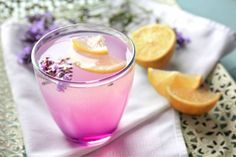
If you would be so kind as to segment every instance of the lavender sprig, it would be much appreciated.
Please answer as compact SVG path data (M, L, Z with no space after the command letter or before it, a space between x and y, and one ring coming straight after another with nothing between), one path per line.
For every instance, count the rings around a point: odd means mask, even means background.
M175 48L180 49L186 47L187 44L191 42L190 38L187 37L182 34L182 32L178 31L175 27L174 30L176 34L176 41L177 47Z
M27 64L31 63L31 52L34 45L43 35L52 30L56 28L55 22L55 19L51 13L48 12L44 14L37 14L32 16L28 16L27 19L30 24L31 24L27 31L26 31L23 39L22 40L24 47L18 55L18 63L23 64Z
M58 61L54 61L52 60L48 57L47 57L41 61L40 64L40 70L41 70L48 75L55 78L65 81L70 81L72 80L73 66L71 61L70 58L65 58L61 59ZM63 82L59 81L57 84L57 90L60 92L64 92L68 85L68 83Z

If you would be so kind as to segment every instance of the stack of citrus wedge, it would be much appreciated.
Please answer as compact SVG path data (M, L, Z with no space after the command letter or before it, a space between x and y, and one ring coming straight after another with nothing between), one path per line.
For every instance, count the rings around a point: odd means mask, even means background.
M172 106L172 107L181 112L188 114L195 115L199 115L209 111L212 107L213 108L216 103L220 97L220 94L216 94L209 91L208 89L204 88L200 88L203 79L200 75L196 75L184 74L179 72L175 72L160 70L155 70L151 68L148 68L148 78L150 82L154 87L158 93L166 97L170 102Z
M75 39L77 38L72 39L72 46L76 53L72 52L71 57L75 64L76 65L82 69L86 71L103 74L116 72L121 70L122 69L126 66L126 61L114 57L110 55L109 54L108 49L105 44L105 40L103 36L99 35L95 36L94 36L82 38Z
M159 70L151 68L148 68L148 78L151 83L160 94L168 98L168 95L166 87L171 86L179 86L183 88L187 88L196 89L201 85L203 79L202 78L200 75L191 75L183 74L179 72L175 71L171 71Z

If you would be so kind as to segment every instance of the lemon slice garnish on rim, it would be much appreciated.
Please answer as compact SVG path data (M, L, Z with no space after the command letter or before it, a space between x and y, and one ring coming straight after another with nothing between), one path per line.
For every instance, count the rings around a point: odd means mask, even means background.
M95 35L97 36L92 36L80 38L73 38L72 40L72 44L75 51L79 53L82 53L94 55L107 55L108 53L108 49L105 44L105 40L103 36L101 35Z
M74 63L77 66L86 71L91 72L103 74L111 73L119 71L123 69L126 65L126 61L113 57L109 55L105 56L99 57L87 58L89 57L73 57Z

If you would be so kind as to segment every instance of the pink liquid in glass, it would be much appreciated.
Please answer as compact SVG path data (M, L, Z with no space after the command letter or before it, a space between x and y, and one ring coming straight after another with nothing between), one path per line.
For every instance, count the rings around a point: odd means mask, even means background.
M133 63L121 73L120 71L114 73L104 74L93 73L84 70L73 64L73 76L71 81L72 83L68 82L68 86L63 92L57 90L57 83L52 81L38 72L35 72L42 94L49 109L55 121L64 134L70 139L74 141L86 144L92 144L109 138L117 127L127 103L128 97L132 83L134 71L134 66ZM105 42L111 56L127 61L127 65L131 60L133 55L130 49L126 43L117 37L110 34L82 32L64 35L48 41L41 45L37 51L36 59L38 59L38 63L46 57L57 60L61 58L70 57L70 53L75 53L71 42L71 38L97 35L101 35L105 38ZM76 83L79 83L78 87Z

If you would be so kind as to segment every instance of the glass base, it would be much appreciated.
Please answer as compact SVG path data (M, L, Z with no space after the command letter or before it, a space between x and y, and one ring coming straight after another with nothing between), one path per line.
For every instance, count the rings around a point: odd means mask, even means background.
M80 138L80 139L68 137L66 138L73 142L77 143L81 145L90 146L99 145L106 142L107 141L111 138L112 134L105 134L107 135L98 136L88 137Z

